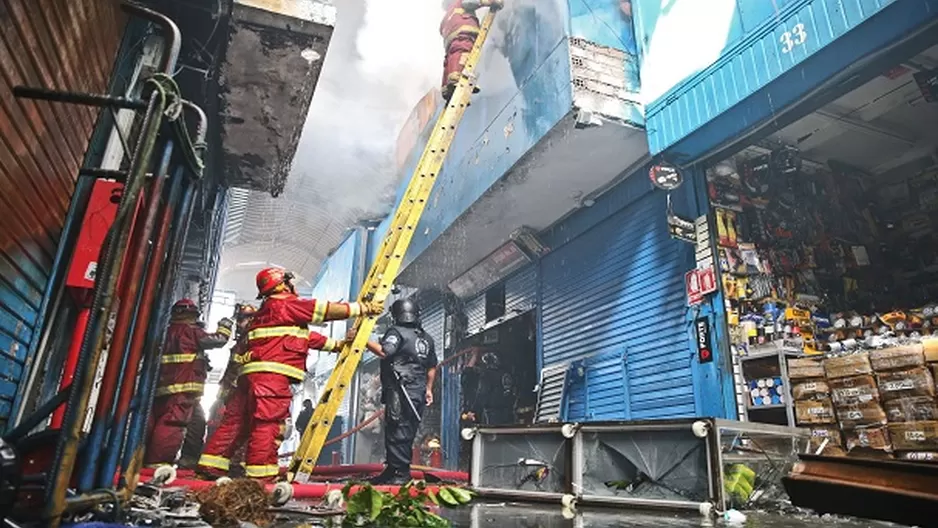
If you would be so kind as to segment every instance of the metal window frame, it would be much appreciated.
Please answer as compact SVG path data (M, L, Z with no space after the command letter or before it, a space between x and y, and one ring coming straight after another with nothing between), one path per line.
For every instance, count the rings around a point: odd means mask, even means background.
M542 502L560 502L572 498L584 505L631 507L638 509L703 512L712 510L725 511L728 505L728 498L724 492L723 468L725 463L722 442L724 435L752 433L791 439L793 454L800 452L798 441L808 441L811 433L807 430L775 425L736 421L719 418L689 418L685 419L571 424L556 423L527 426L481 427L473 430L470 481L472 488L483 497ZM661 431L666 432L686 430L689 434L697 434L694 430L701 422L706 426L706 435L700 438L706 450L708 481L708 497L706 501L684 501L602 496L583 493L585 466L584 433L609 433ZM481 486L482 466L486 447L484 439L487 435L507 436L554 435L559 437L567 458L565 466L570 468L563 486L566 493L505 489ZM564 435L565 427L569 436L571 426L574 432L569 437Z

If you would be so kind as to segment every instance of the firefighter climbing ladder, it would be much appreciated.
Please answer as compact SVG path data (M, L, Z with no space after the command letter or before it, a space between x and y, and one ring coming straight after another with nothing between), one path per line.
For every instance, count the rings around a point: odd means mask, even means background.
M494 19L495 11L490 9L481 23L479 34L468 57L459 83L447 106L441 112L386 235L378 255L362 288L360 299L383 301L387 298L413 236L414 230L424 211L426 203L455 135L459 124L468 106L475 87L475 69ZM354 340L344 346L339 355L336 364L289 468L288 478L291 482L297 478L308 479L319 456L338 410L359 364L367 342L375 326L377 317L360 317L356 323Z

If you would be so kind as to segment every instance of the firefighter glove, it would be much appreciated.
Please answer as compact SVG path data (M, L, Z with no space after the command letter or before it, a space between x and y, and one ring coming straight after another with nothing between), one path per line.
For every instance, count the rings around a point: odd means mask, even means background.
M227 318L222 318L218 323L218 332L226 336L230 337L234 323L231 319Z
M374 316L381 315L384 310L383 302L375 301L360 301L361 314L364 316Z

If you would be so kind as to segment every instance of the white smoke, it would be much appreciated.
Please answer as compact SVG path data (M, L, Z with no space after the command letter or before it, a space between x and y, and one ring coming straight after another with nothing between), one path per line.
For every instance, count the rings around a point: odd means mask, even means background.
M400 178L394 161L398 133L418 100L441 82L443 55L439 26L443 12L441 0L410 0L402 3L389 0L343 0L338 3L337 22L284 193L276 199L262 193L251 193L242 231L224 251L219 287L247 292L252 288L254 267L237 264L262 259L289 267L306 280L312 280L326 255L340 243L350 226L389 213Z

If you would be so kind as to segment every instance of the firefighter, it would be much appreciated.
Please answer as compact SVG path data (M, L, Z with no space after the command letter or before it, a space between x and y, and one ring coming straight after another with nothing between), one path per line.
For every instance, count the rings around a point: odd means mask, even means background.
M263 480L274 480L279 473L277 452L285 430L285 422L292 398L291 383L303 382L310 334L307 325L382 313L381 302L347 303L298 298L292 283L293 274L279 268L267 268L258 273L256 280L258 295L262 302L250 325L248 333L248 351L237 358L242 367L237 390L227 406L223 422L209 441L199 463L199 472L212 476L228 474L231 456L241 435L248 436L245 468L247 477ZM335 350L340 343L327 339L323 346Z
M503 5L503 0L446 0L446 12L440 26L440 33L444 40L445 57L442 85L442 92L444 99L448 101L452 97L470 52L480 31L480 21L474 12L483 7L488 7L492 9L500 9Z
M247 330L256 311L255 307L249 304L238 304L235 309L236 332L235 343L230 352L229 362L221 379L217 398L210 412L208 426L208 439L212 436L214 432L220 425L227 404L234 394L241 371L241 364L235 360L247 351ZM233 468L242 468L244 456L244 442L241 442L231 458ZM236 476L241 476L238 471L235 469L231 472Z
M366 348L381 358L380 371L382 391L382 402L385 406L385 428L386 469L370 481L374 484L402 483L410 480L410 467L413 445L425 407L433 404L433 386L438 362L433 339L421 328L417 303L409 298L394 302L391 308L392 326L377 343L369 342Z
M204 351L221 347L228 343L234 322L226 318L221 320L215 333L209 333L196 322L201 314L195 303L188 299L182 299L174 304L171 310L171 320L164 343L159 380L152 409L152 425L145 457L145 465L156 466L173 463L184 441L187 427L200 404L208 371L208 361Z

